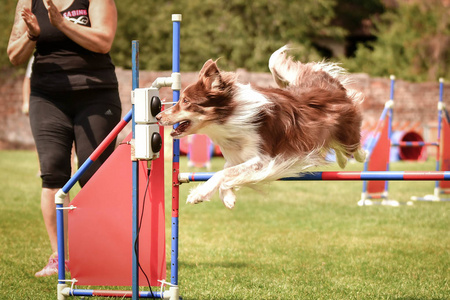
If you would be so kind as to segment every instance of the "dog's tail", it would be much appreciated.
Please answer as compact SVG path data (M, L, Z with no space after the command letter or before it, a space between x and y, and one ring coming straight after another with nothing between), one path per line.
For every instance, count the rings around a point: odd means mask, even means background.
M285 45L272 54L269 60L269 68L275 80L280 87L283 88L289 85L299 86L310 85L316 83L310 80L306 80L306 76L311 77L315 72L323 71L340 82L344 87L351 83L346 70L335 63L325 62L326 61L302 64L300 61L294 61L292 57L288 56L287 52L292 49L289 45Z
M291 49L289 45L285 45L273 53L270 58L268 65L275 81L280 88L284 88L288 86L308 87L319 86L330 86L331 82L322 76L323 72L335 79L347 90L347 94L357 105L363 101L363 95L349 87L353 83L348 75L347 71L336 63L326 62L313 62L304 64L298 61L294 61L292 57L288 56L287 52Z
M295 62L293 62L291 58L286 56L286 51L290 49L287 44L276 51L272 54L269 60L269 68L275 81L279 87L283 88L293 83L296 79L298 68L295 68Z

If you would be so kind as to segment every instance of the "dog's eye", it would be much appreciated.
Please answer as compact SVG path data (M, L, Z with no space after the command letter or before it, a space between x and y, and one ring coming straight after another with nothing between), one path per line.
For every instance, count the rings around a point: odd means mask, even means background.
M188 98L183 98L182 102L186 104L190 102L186 99Z

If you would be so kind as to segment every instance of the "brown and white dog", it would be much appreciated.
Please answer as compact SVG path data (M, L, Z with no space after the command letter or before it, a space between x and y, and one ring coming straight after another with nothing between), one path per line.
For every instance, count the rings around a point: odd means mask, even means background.
M178 127L172 131L171 135L174 139L197 133L208 135L215 144L219 145L226 161L224 169L216 173L206 182L192 190L187 198L187 203L198 203L210 199L217 190L226 207L233 208L235 203L235 189L244 186L250 186L260 182L276 180L283 177L294 176L310 167L322 165L327 163L325 158L330 149L334 149L339 167L344 168L348 159L353 155L357 161L364 162L365 153L360 146L360 130L362 119L359 105L363 98L361 94L346 88L349 82L344 69L335 64L323 63L310 63L304 64L294 61L285 54L288 49L285 45L271 55L269 62L269 68L279 88L265 88L240 84L234 73L220 71L215 61L207 60L199 74L198 81L185 88L177 104L155 116L160 125L167 126L179 123Z

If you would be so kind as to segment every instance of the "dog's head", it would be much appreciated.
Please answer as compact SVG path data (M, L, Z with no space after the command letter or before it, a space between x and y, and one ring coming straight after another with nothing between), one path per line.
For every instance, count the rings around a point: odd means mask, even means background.
M235 77L233 73L221 72L218 68L216 62L210 59L204 65L199 73L198 80L184 89L177 104L159 113L156 118L161 126L170 126L179 123L178 127L172 131L171 136L175 138L180 138L188 135L197 133L211 124L223 124L229 117L233 113L234 107L232 102L235 89Z

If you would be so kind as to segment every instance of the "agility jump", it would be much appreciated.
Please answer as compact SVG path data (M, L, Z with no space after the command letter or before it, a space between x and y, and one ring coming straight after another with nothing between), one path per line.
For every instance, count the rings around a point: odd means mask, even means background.
M439 91L438 114L437 150L436 155L436 171L450 170L450 117L443 101L444 83L444 78L439 78ZM450 198L443 197L440 195L450 194L450 183L446 182L436 181L433 195L427 195L423 197L419 197L415 196L411 197L411 200L418 201L450 201Z
M163 130L152 119L162 109L158 91L162 87L171 87L173 91L173 101L178 102L181 86L179 58L180 50L180 30L181 14L172 15L173 29L173 48L172 52L173 64L171 77L157 78L150 88L139 89L139 41L132 42L132 109L92 154L89 158L55 196L57 215L58 250L59 256L57 294L59 300L71 296L93 296L120 297L136 299L145 298L179 299L178 276L178 198L172 200L172 229L171 280L166 282L164 199L164 158L161 149L163 142ZM131 119L133 132L118 147L85 187L78 194L68 207L64 207L63 200L81 176L115 138ZM72 279L65 279L64 211L69 209L69 242ZM76 289L77 285L132 286L132 291ZM138 286L148 286L150 291L140 291ZM179 151L178 141L174 140L174 152ZM151 286L160 286L160 290L152 290ZM139 234L145 235L146 239L139 239ZM146 199L151 203L144 207ZM169 286L169 290L164 290L165 286ZM139 105L139 109L134 108Z
M444 80L440 77L439 84L438 121L438 131L437 142L411 141L393 143L392 139L393 133L392 126L393 116L395 76L390 76L390 100L387 101L366 148L368 154L364 167L364 171L389 171L390 167L389 164L391 147L412 147L422 149L427 146L433 146L437 147L436 154L436 172L441 171L450 171L450 166L448 163L450 156L449 148L450 146L450 131L448 113L443 102L443 86ZM368 205L387 205L396 206L404 204L408 205L412 205L412 201L404 202L389 199L388 187L389 183L387 178L386 181L376 181L370 178L370 181L364 181L361 199L357 204L361 206ZM442 181L436 181L435 186L434 194L423 197L411 197L411 200L420 201L450 201L439 196L449 191L450 185ZM440 164L441 156L444 164Z

